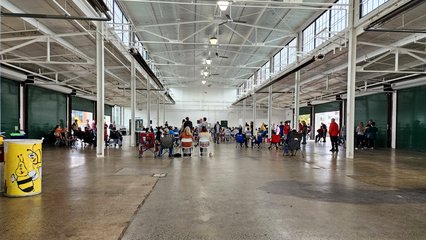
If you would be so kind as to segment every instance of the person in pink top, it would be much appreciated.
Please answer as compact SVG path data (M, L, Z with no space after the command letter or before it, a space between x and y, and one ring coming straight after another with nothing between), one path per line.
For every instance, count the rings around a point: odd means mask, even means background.
M338 144L339 128L337 123L336 123L334 118L332 118L331 121L328 132L329 132L330 138L332 144L332 148L330 151L334 152L338 152Z

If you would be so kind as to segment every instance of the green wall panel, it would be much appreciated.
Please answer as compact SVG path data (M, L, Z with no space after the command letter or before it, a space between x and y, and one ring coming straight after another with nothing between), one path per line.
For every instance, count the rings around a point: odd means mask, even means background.
M72 96L72 110L87 112L94 112L94 101L78 97Z
M301 115L310 114L311 112L311 107L301 107L299 110L299 115Z
M388 135L387 137L388 115L388 96L384 93L380 94L371 95L367 96L357 97L355 103L355 127L359 125L357 124L361 121L366 125L367 121L371 119L371 120L375 121L378 131L377 138L375 143L377 147L387 147ZM355 128L353 132L355 133Z
M397 148L426 152L426 108L424 104L426 103L426 85L421 87L400 90L398 91L397 120Z
M20 92L20 86L19 82L10 80L1 77L1 131L4 131L8 135L15 130L15 126L19 126L19 112L20 104L19 106Z
M64 127L66 126L67 106L67 99L65 94L59 93L54 91L33 86L28 86L28 96L27 100L28 112L28 132L29 138L37 138L46 137L54 128L58 124Z
M104 115L111 116L112 116L112 106L108 105L105 105L105 111Z
M332 102L316 105L314 107L315 113L327 112L336 111L340 111L340 101L334 101L336 102Z

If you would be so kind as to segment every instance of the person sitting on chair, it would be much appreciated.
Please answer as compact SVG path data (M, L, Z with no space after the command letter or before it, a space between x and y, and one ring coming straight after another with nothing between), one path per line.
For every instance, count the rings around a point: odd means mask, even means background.
M173 136L169 134L169 129L167 128L164 129L163 137L161 138L161 142L159 152L159 157L161 157L163 153L163 149L168 149L169 153L169 157L173 157L173 147L174 149L173 142Z
M200 155L203 155L205 150L207 150L206 146L207 147L208 147L211 140L211 136L208 131L206 126L202 126L201 128L201 132L199 134L199 139L200 151Z
M188 127L185 127L183 132L182 132L180 136L181 142L182 149L183 148L190 148L192 147L192 143L194 140L194 136L192 135L190 127L186 126ZM182 155L187 156L191 156L191 155L190 151L189 153L185 153Z
M114 148L116 144L117 145L120 147L122 146L122 138L123 140L122 136L120 132L116 130L116 127L112 127L111 131L110 132L110 139L113 140Z

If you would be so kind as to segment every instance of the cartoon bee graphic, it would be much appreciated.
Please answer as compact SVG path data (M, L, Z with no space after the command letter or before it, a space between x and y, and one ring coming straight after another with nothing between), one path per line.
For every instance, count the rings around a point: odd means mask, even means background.
M27 149L28 155L28 157L32 162L34 169L38 169L39 174L41 177L42 171L41 156L42 154L41 149L36 149L37 144L34 144L31 149Z
M34 191L34 182L39 177L36 171L34 170L28 171L28 170L25 164L22 154L21 154L17 156L19 161L17 168L13 174L11 175L11 179L12 183L16 181L19 189L23 191L24 192L30 192Z

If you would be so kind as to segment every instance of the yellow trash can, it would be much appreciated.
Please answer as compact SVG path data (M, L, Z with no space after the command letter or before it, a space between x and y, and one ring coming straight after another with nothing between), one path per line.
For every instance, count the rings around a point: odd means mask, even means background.
M29 196L41 193L42 187L42 140L24 139L13 139L9 140L4 140L4 147L5 159L4 174L5 186L4 195L11 197L20 197Z

